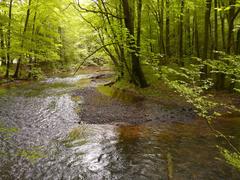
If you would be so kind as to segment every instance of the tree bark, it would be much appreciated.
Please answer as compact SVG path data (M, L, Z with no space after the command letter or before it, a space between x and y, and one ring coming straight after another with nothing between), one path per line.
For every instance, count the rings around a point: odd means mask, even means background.
M129 33L129 43L131 52L132 66L132 79L135 85L139 86L143 88L148 86L148 85L144 76L140 63L140 58L139 53L140 47L138 46L136 47L137 44L139 45L140 43L140 39L139 32L141 32L141 18L142 4L142 0L138 0L138 20L137 35L139 39L137 39L137 43L135 41L134 38L134 10L130 5L128 0L122 0L122 3L124 14L125 25Z
M206 0L206 4L205 17L205 23L204 28L205 26L204 33L204 40L203 55L202 60L205 61L208 57L208 51L209 45L208 47L209 39L209 30L210 18L211 8L212 0ZM202 70L201 78L204 79L208 78L207 77L207 65L204 65L203 69Z

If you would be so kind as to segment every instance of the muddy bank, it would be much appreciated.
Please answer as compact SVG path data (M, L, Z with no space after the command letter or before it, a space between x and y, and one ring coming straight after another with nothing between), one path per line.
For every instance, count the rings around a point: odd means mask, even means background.
M176 106L174 103L173 106L168 106L162 105L162 103L157 101L153 101L147 98L139 96L127 95L129 94L120 91L116 91L112 97L104 95L98 91L96 87L88 87L81 90L75 91L74 96L81 96L83 102L82 103L79 110L80 122L83 122L93 124L100 124L111 123L116 124L120 123L139 124L147 122L184 122L188 122L194 120L196 117L196 115L191 107L184 107Z

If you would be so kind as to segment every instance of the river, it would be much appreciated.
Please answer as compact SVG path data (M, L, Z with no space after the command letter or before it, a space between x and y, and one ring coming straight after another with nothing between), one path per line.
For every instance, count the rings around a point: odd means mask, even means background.
M168 179L170 175L174 179L210 179L214 180L221 179L240 179L240 174L237 170L226 163L216 146L227 146L223 139L214 135L208 128L203 120L167 122L151 122L136 124L94 124L80 123L78 112L84 104L84 97L76 97L73 92L80 91L87 86L95 86L94 82L89 85L89 79L93 74L62 78L50 78L44 81L29 83L1 88L0 95L0 122L4 127L11 128L15 128L14 132L0 131L0 179L6 180L17 179L47 179L59 180L86 179L96 180L105 179L134 179L138 180L145 179ZM217 126L222 132L234 137L233 142L240 147L239 141L240 135L240 117L220 119Z

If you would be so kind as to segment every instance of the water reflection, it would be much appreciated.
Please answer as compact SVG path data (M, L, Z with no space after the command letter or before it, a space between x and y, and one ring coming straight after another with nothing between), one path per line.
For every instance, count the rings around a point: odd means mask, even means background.
M199 120L187 123L183 121L159 123L155 121L139 125L128 125L120 122L116 125L104 124L106 125L78 124L79 118L76 111L79 107L79 104L84 105L83 98L74 97L71 92L71 88L65 87L64 93L61 86L42 90L38 96L27 96L24 94L18 94L19 88L10 90L9 93L15 94L15 96L5 95L0 97L0 121L11 127L17 127L21 130L14 137L14 146L9 149L8 141L3 141L1 134L0 146L7 147L10 153L8 157L0 157L0 179L94 179L164 179L168 179L169 163L168 157L171 156L173 175L173 179L240 179L240 175L238 171L225 163L215 146L217 144L223 146L227 145L219 138L215 137L203 121ZM232 120L229 117L228 120L224 119L217 122L217 128L231 136L235 136L234 142L240 147L239 141L240 135L239 127L240 119L236 118ZM14 156L16 153L15 148L27 148L36 146L41 148L45 156L34 163L29 162L27 159L19 156ZM55 79L50 80L46 83L72 81L76 81L71 79ZM31 91L32 87L25 87ZM35 84L41 87L43 84ZM58 94L59 90L63 93Z

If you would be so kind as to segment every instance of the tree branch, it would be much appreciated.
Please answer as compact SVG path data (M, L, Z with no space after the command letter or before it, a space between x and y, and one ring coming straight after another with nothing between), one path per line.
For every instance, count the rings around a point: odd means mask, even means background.
M85 58L84 58L82 62L76 70L74 74L75 76L76 74L80 68L85 62L85 61L96 53L103 48L107 47L108 46L116 44L117 43L109 43L111 44L106 44L97 49Z
M78 0L78 4L77 2L79 8L85 12L90 12L100 14L98 13L108 15L118 19L123 19L123 17L120 17L115 15L108 12L105 12L97 10L93 10L85 8L81 6L79 0ZM79 9L78 11L80 11Z
M234 20L238 15L240 12L240 8L238 8L238 9L235 13L233 17Z

